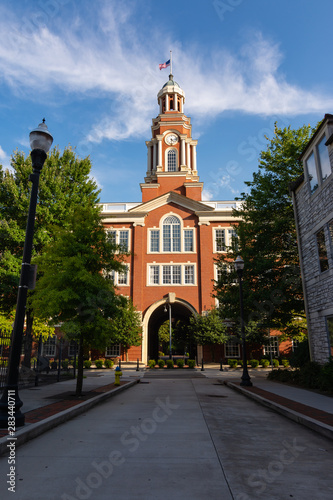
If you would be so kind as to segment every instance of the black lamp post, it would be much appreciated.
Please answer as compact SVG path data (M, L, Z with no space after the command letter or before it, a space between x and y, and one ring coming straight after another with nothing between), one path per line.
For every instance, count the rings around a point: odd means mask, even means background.
M32 184L23 255L20 279L17 298L17 302L15 320L12 334L8 367L7 382L0 401L0 428L4 428L8 426L8 416L11 415L10 422L15 422L16 427L23 426L25 418L20 409L23 404L19 397L18 390L20 359L28 289L33 289L35 284L35 267L30 264L31 260L32 249L39 180L40 173L47 157L47 153L52 145L53 137L49 132L45 123L45 118L42 123L30 133L31 156L33 171L29 178Z
M239 282L240 300L241 324L242 349L243 353L243 373L241 379L242 380L240 384L242 386L252 386L251 378L250 378L247 367L246 342L245 338L244 317L243 293L242 286L242 278L244 266L244 261L239 255L234 262L235 269L237 273Z
M170 302L168 303L169 309L169 359L172 359L172 332L171 319L172 315L171 306ZM165 312L167 312L167 309L165 304L164 311Z

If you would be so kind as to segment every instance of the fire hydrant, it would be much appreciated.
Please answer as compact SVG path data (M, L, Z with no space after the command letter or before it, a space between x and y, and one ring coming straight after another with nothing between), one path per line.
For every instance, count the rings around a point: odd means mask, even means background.
M119 386L120 384L120 377L122 376L122 372L119 366L117 366L115 372L115 380L114 384L115 386Z

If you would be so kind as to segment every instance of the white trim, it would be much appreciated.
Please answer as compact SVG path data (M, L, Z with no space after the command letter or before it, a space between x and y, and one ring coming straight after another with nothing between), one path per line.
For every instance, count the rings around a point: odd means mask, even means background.
M119 245L120 237L120 233L126 231L128 234L128 249L123 251L128 252L131 250L131 230L130 228L122 227L115 227L112 226L105 228L106 233L107 232L115 232L116 234L116 245ZM120 250L116 252L118 253L122 251Z
M175 146L171 146L165 149L165 159L164 163L165 167L165 172L169 172L171 173L178 172L179 170L179 157L177 148L173 147ZM174 151L176 154L176 170L169 170L168 159L168 155L169 151Z
M196 228L188 226L184 227L184 222L180 215L174 212L168 212L161 217L158 228L155 226L151 228L148 228L147 235L147 254L164 254L168 255L173 254L196 254L197 250L196 245ZM180 251L163 251L163 226L165 219L170 216L173 216L180 220ZM185 230L192 230L193 236L193 251L185 251ZM151 251L151 231L155 231L159 229L159 251Z
M197 286L197 263L188 261L189 262L162 262L162 263L154 261L146 264L146 286L153 287L186 287L191 286L189 287ZM180 274L181 282L179 283L163 283L163 266L180 266L181 276ZM159 268L159 283L150 283L150 270L151 266L155 266ZM185 283L185 266L193 266L194 279L194 283Z

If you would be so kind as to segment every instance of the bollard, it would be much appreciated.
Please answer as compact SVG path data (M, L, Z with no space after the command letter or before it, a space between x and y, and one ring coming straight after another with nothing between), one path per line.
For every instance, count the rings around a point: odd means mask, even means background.
M223 371L222 361L222 357L220 360L220 371Z
M114 384L115 386L119 386L120 384L120 378L122 375L122 373L119 367L120 366L118 366L115 371L115 380Z
M119 370L121 370L121 360L119 357Z
M205 371L204 368L204 362L202 357L202 366L201 371Z
M137 358L137 366L136 371L139 371L139 358Z

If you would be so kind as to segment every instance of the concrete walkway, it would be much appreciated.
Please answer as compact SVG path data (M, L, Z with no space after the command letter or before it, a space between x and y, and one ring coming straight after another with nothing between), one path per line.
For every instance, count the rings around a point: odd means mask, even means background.
M163 371L148 373L123 370L123 378L132 383L126 390L25 444L16 449L15 482L15 499L59 500L88 499L147 500L168 498L175 500L182 498L220 500L277 499L324 500L333 498L333 441L281 416L271 409L250 400L221 382L228 381L238 387L240 372L218 372L217 367L211 367L189 379L183 370ZM33 411L50 402L49 396L64 394L73 389L74 380L20 392L25 411ZM110 385L115 374L102 371L84 380L87 392ZM0 460L0 485L1 499L14 498L8 490L9 451ZM256 387L262 389L267 381L255 372L252 377ZM307 403L317 400L317 394L306 391ZM273 384L265 389L283 391L285 385ZM321 405L331 404L332 399L324 395ZM26 432L36 424L31 423L16 434ZM302 398L296 389L293 395ZM138 376L142 383L136 384Z

